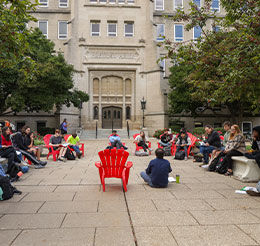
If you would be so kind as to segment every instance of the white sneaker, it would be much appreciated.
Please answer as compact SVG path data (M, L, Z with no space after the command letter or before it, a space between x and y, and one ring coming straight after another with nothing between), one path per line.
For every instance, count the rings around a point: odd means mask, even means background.
M30 166L28 163L22 160L21 161L21 165L24 166Z
M150 152L154 150L152 148L148 148L148 149Z
M189 158L185 157L185 161L189 160L187 159Z

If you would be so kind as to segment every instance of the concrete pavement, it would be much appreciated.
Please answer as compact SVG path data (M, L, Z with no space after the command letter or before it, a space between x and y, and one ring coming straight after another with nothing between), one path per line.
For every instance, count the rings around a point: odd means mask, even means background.
M32 169L15 184L24 193L20 196L15 195L11 200L0 202L0 245L25 246L44 246L49 245L56 246L131 246L218 245L260 245L260 198L254 198L247 195L238 195L233 192L246 185L255 186L255 184L245 184L232 178L208 172L198 167L198 163L193 163L191 159L187 161L177 161L169 157L173 171L172 176L180 174L180 184L171 183L167 189L157 189L151 188L145 184L138 174L145 169L154 155L147 157L137 157L133 155L135 146L131 140L125 140L130 152L129 160L133 162L127 193L123 192L120 180L114 179L106 179L106 193L101 190L98 170L93 163L99 160L97 153L107 145L107 140L86 141L85 147L86 153L84 159L64 163L49 161L45 169L38 170ZM154 149L157 145L154 139L151 144Z

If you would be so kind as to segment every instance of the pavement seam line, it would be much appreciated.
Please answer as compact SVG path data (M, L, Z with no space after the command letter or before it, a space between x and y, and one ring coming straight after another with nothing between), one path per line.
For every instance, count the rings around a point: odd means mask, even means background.
M59 227L57 228L62 228L62 226L64 222L66 217L67 217L68 213L65 213L64 217Z
M36 214L38 214L40 209L41 209L46 202L45 200L36 212Z
M168 230L172 236L177 245L179 245L177 241L169 227L170 226L166 226Z
M24 230L22 228L21 230L11 242L9 245L11 246L11 244L12 246L15 241L21 234Z
M237 224L233 225L239 229L239 230L245 234L255 242L256 242L258 246L258 243L254 238L250 236L251 235L246 232L241 229L243 228L240 228Z
M190 210L187 210L187 212L193 217L191 218L195 218L194 219L198 224L199 225L203 225L199 223L199 222L195 217Z
M93 246L95 246L96 242L95 243L96 239L96 234L97 228L95 227L94 235L93 242Z
M124 190L122 186L122 189L124 194L124 198L127 210L128 215L131 228L132 232L134 238L135 246L138 246L138 244L134 228L132 221L131 215L130 212L128 205L128 204L125 191Z

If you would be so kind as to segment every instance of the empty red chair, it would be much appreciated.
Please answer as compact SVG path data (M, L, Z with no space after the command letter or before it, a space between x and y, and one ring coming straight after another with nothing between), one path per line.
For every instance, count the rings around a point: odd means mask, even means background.
M129 177L130 169L134 163L127 161L129 154L129 153L121 149L119 150L113 149L111 150L107 149L103 151L100 151L98 154L100 158L101 162L96 162L95 165L99 170L100 179L101 183L103 186L103 190L105 193L105 178L118 178L122 179L123 186L125 193L127 190L127 186Z
M50 155L53 155L53 160L56 161L59 155L59 150L55 150L54 151L53 146L49 145L50 139L52 135L53 134L48 134L44 136L43 140L45 144L45 146L48 150L47 161Z
M84 143L80 143L80 144L79 148L82 153L83 158L84 156ZM67 141L69 137L70 136L72 136L68 134L64 136L64 139L67 143ZM72 151L74 151L74 149L68 146L68 148Z
M143 149L140 145L139 147L138 144L134 142L136 146L136 151L140 151L138 150ZM135 139L138 135L141 135L138 133L133 135L134 141ZM148 147L151 148L151 143L149 140L148 145ZM151 151L149 151L149 154L151 154Z

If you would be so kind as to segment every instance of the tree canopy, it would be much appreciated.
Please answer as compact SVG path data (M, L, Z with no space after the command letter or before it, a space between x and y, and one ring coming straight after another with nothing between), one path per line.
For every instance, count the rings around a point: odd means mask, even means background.
M221 0L221 4L227 14L223 17L219 17L211 8L211 0L205 0L205 4L200 8L191 2L189 11L178 10L176 16L170 18L174 21L183 21L186 23L185 28L188 32L194 27L199 26L202 31L202 37L195 41L191 41L186 43L173 43L167 38L163 45L168 52L167 56L174 61L169 82L172 89L169 95L172 112L177 113L181 109L195 113L195 108L197 104L206 105L227 105L233 118L237 113L241 119L244 108L249 108L253 114L259 113L260 107L260 2L252 0ZM186 100L192 100L188 103L179 100L180 96L176 96L177 90L182 90L183 96L186 96ZM212 31L208 27L208 23L212 23Z

